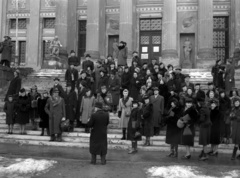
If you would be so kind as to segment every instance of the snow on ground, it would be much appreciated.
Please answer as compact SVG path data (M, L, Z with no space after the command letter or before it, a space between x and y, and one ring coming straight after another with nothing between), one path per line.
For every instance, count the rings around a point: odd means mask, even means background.
M154 167L150 168L147 170L147 174L149 178L171 178L216 178L218 177L203 175L200 171L199 172L197 167L187 166L164 166L160 167ZM236 170L237 171L233 171L222 173L221 174L221 178L236 178L240 177L240 171Z
M46 172L54 166L55 163L56 165L56 161L48 160L38 160L30 158L26 159L22 159L20 158L16 159L12 159L1 157L0 158L0 177L13 178L29 178L35 175L39 175L40 173L44 173Z

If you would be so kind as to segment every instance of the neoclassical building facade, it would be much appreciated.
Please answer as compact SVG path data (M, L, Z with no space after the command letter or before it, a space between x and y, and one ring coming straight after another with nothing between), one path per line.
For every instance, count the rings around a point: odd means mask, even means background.
M1 23L0 34L1 39L6 35L11 36L13 43L13 61L16 54L20 57L17 64L35 68L41 68L45 57L49 52L49 41L58 36L62 44L65 51L75 50L79 58L83 58L85 53L90 53L93 59L97 59L114 53L116 45L119 41L126 41L129 52L129 59L133 51L138 51L141 59L150 62L152 58L156 58L166 64L171 64L185 68L202 68L211 67L217 59L225 60L231 56L236 48L239 48L240 32L240 0L0 0L0 19ZM17 42L17 50L15 47Z

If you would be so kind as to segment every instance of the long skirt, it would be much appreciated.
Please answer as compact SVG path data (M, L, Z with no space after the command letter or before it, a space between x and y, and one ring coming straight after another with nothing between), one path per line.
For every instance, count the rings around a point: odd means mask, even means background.
M200 127L199 134L199 145L201 145L205 146L209 144L210 144L211 127L208 127L204 128Z

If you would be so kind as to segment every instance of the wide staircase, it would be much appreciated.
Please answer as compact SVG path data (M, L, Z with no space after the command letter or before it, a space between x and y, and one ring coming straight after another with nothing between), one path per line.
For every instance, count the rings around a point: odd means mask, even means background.
M27 126L27 135L19 135L19 126L17 125L14 126L14 134L10 135L6 134L7 130L7 126L5 123L5 113L0 111L0 143L10 143L22 145L23 144L31 145L48 146L76 147L83 148L89 148L89 139L90 135L89 133L85 133L83 128L75 128L73 132L67 133L69 132L63 132L63 142L49 142L49 136L46 136L46 131L44 136L40 136L41 132L39 128L37 131L32 131L30 123ZM42 70L32 73L23 79L22 86L28 90L33 86L36 85L38 86L38 91L41 92L44 90L49 90L53 85L53 79L56 77L60 78L62 85L65 86L64 78L65 70ZM111 112L110 115L110 123L108 129L108 149L116 149L127 150L131 145L131 141L121 140L122 135L121 130L118 126L119 124L119 118ZM164 127L161 131L159 136L154 136L151 140L151 146L142 146L145 141L145 137L139 144L139 149L149 151L169 151L169 146L165 142L165 138L166 130ZM208 81L212 81L210 70L206 69L184 69L182 73L186 73L190 74L192 82L195 83L197 82L202 84L202 88L206 90ZM232 153L233 144L225 145L227 144L221 144L219 150L220 153ZM198 137L199 133L197 130L195 140L195 146L192 151L200 152L203 148L198 143ZM1 94L0 103L0 110L3 105L3 94ZM180 146L179 150L184 150L184 147ZM237 84L239 87L239 79L237 79Z

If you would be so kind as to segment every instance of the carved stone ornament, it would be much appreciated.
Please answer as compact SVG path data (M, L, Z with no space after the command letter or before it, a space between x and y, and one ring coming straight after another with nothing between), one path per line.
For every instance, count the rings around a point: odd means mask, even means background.
M11 2L11 6L14 8L16 8L16 3L18 3L18 8L22 8L22 9L26 8L26 0L12 0Z
M182 26L183 24L183 28L188 28L192 26L194 22L194 17L192 16L190 17L186 17L188 18L183 19Z
M45 7L55 7L56 5L56 0L45 0Z
M115 30L119 30L119 21L114 19L109 19L110 27L111 29Z

